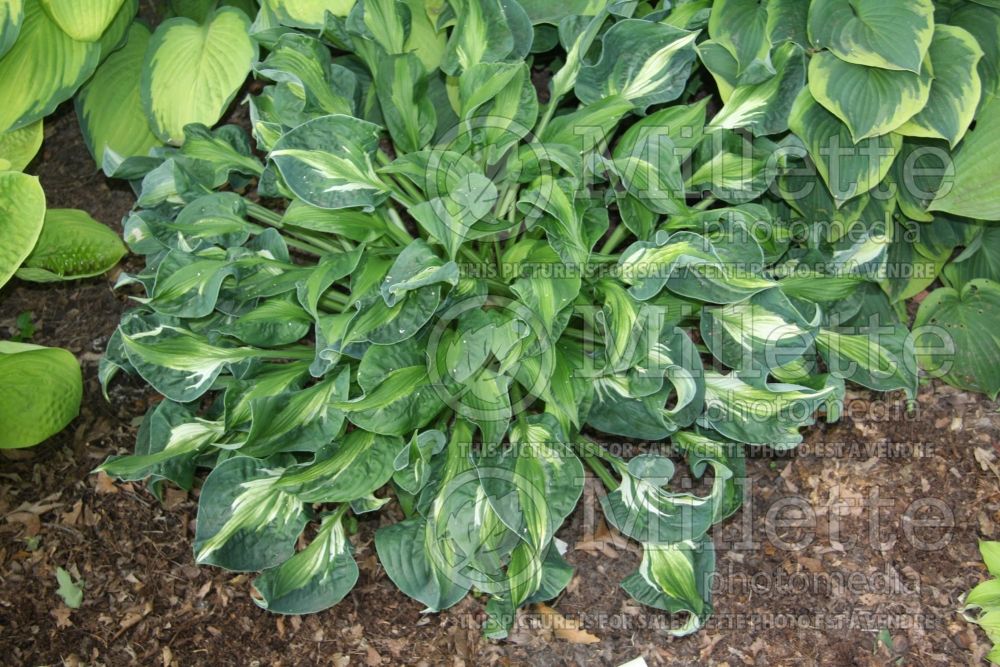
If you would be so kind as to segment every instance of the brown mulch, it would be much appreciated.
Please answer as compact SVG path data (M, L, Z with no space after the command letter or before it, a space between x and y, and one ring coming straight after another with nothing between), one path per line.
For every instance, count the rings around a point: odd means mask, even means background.
M33 286L15 281L0 292L0 337L13 333L17 314L30 310L38 330L34 342L68 347L82 362L87 383L82 415L64 432L38 448L0 455L0 661L4 664L186 665L619 664L641 655L651 665L925 665L978 663L989 647L985 637L956 614L962 593L984 578L975 540L996 537L1000 513L997 403L935 383L922 388L915 413L902 413L902 397L856 392L841 422L815 426L799 454L781 458L750 458L748 505L714 534L718 553L714 619L690 638L673 639L664 631L671 618L633 603L617 584L638 565L638 546L619 542L600 521L593 486L559 536L569 544L567 558L578 570L567 592L550 607L528 611L508 641L490 643L479 636L485 602L474 597L441 614L422 615L420 605L397 592L378 565L371 540L379 519L365 519L353 539L361 572L357 588L336 608L306 617L279 617L260 610L251 600L251 576L193 565L191 547L197 498L171 489L161 505L139 484L117 484L89 472L109 454L131 449L136 420L155 398L138 380L118 379L106 403L96 382L97 361L127 302L107 278L63 285ZM52 206L78 206L116 229L133 201L130 190L95 173L70 112L50 122L43 155L30 170L40 175ZM55 568L63 567L84 583L83 606L71 611L56 594Z

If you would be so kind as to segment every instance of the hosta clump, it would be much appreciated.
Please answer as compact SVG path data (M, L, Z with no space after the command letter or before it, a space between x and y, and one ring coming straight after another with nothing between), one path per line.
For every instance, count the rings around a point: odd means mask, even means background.
M195 549L197 561L240 571L263 571L254 582L260 605L284 614L316 611L340 601L358 577L347 536L353 520L386 508L374 537L379 560L396 586L432 611L447 608L471 592L488 597L488 634L503 637L518 607L557 596L573 574L555 534L579 501L588 467L604 486L603 515L618 531L643 544L641 567L621 584L638 601L685 617L678 634L698 628L712 611L709 581L715 560L709 529L741 506L744 445L794 449L818 411L836 419L846 379L876 390L917 390L916 347L897 306L913 286L885 276L893 253L948 254L959 221L927 222L937 235L906 240L900 209L925 215L929 201L866 194L888 174L851 159L833 166L820 160L832 138L906 145L877 112L845 125L813 83L839 85L832 58L869 54L858 66L905 72L915 57L901 39L877 40L838 3L720 2L553 4L511 0L439 3L375 0L326 7L269 0L253 22L259 90L249 97L253 141L236 126L187 125L183 143L112 167L137 185L140 207L126 220L126 238L147 269L126 279L146 294L121 322L101 368L105 383L120 369L140 375L166 398L144 418L134 456L114 457L101 467L112 475L192 486L198 468L212 469L201 489ZM929 137L954 129L931 115L904 119ZM685 490L673 478L681 460L706 490ZM934 17L918 3L921 35ZM872 42L849 48L848 28ZM931 38L916 44L921 59L934 52ZM818 34L830 22L844 31Z

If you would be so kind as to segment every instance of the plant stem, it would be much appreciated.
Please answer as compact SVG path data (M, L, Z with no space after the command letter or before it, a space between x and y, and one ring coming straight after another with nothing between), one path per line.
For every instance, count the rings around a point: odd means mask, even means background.
M612 233L599 250L599 254L604 255L610 254L624 239L629 231L624 224L618 224Z
M389 206L387 210L387 215L389 219L389 223L385 226L394 239L400 243L404 248L412 243L414 239L407 230L400 216L394 207Z
M691 208L698 211L703 211L707 209L717 202L716 198L711 196L701 200Z

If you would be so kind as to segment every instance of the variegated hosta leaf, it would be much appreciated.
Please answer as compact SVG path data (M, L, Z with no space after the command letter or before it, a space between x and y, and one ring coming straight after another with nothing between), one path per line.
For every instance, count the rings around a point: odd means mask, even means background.
M666 488L674 474L674 466L670 459L656 454L645 454L632 458L627 465L619 460L615 466L623 477L619 487L601 499L604 515L615 528L631 538L644 543L667 545L688 540L699 540L713 524L721 498L713 494L703 497L687 492L673 492ZM720 464L713 473L725 479L731 476L731 471Z
M724 441L700 431L689 431L685 430L674 434L671 439L675 447L683 453L693 475L698 478L703 477L706 470L711 467L713 475L712 495L716 508L714 522L718 523L735 513L742 506L746 482L746 469L743 448L744 444Z
M446 445L447 439L443 432L436 430L415 431L409 444L398 454L394 464L393 482L400 488L407 493L415 495L431 480L432 470L430 464L432 458L443 450Z
M796 44L789 42L777 48L773 56L773 64L776 74L762 82L737 86L727 98L725 105L711 121L710 126L729 129L745 128L759 134L767 135L780 133L788 130L788 119L793 103L806 81L805 57L802 48Z
M426 286L441 283L453 286L459 281L459 268L453 261L445 262L439 258L424 241L418 240L403 249L384 278L380 291L386 305L393 307L398 300L410 292Z
M451 0L459 18L449 38L441 68L445 73L454 76L480 63L503 61L518 45L518 37L525 38L522 31L526 30L530 46L530 25L526 15L517 3L504 4L501 0Z
M244 81L257 54L255 44L248 35L249 20L242 11L228 6L217 10L200 25L187 18L169 19L158 26L149 44L141 84L142 99L151 128L160 139L175 144L183 143L185 125L192 123L214 125L221 117Z
M829 52L821 52L812 57L809 64L809 89L815 100L845 123L850 131L853 143L857 144L862 140L880 136L896 130L925 107L930 95L932 79L939 73L932 73L930 63L926 61L919 74L907 71L882 69L845 62Z
M603 35L601 57L595 64L582 66L576 81L575 92L585 105L618 94L641 110L653 104L669 102L677 98L683 91L695 57L694 42L699 34L682 30L660 23L634 19L627 19L617 23Z
M975 129L969 131L953 157L954 177L951 183L942 187L928 207L928 211L938 211L977 219L1000 220L1000 182L989 177L989 170L1000 148L1000 104L995 97L986 97L977 115Z
M60 28L76 41L91 42L98 40L112 21L125 0L39 0L49 15Z
M262 4L275 14L276 18L284 25L317 30L324 28L327 14L337 17L346 17L355 4L357 0L262 0Z
M0 172L0 238L4 239L0 247L0 288L6 283L19 267L23 261L31 252L42 230L46 211L45 196L37 177L11 171Z
M813 424L813 414L834 394L835 389L832 385L817 389L791 384L748 383L735 374L723 375L705 371L705 412L698 420L699 425L712 429L738 442L771 446L777 449L789 449L803 441L799 428Z
M44 134L42 119L16 130L0 133L0 171L22 171L33 160L41 146Z
M49 282L73 280L103 274L115 266L127 252L125 246L114 231L89 216L86 212L75 209L49 209L46 213L42 231L32 251L16 274L21 279L36 282Z
M52 112L59 104L72 96L80 85L94 72L100 58L100 49L97 43L76 41L60 29L44 10L39 0L27 0L24 4L24 17L17 39L0 61L0 79L4 102L0 109L0 133L23 127L40 119Z
M350 114L353 110L353 102L335 87L330 74L334 65L328 48L317 39L297 32L290 32L283 35L262 62L256 65L255 70L263 76L273 81L288 83L318 111L325 114Z
M253 585L262 597L253 599L259 606L272 612L296 615L314 613L335 605L347 595L356 583L359 571L346 536L341 517L334 513L324 518L321 526L307 547L276 567L266 571L254 580Z
M902 145L902 137L892 133L862 140L856 143L852 139L850 129L833 114L822 107L814 98L808 89L803 89L793 106L789 120L789 127L803 142L820 175L839 206L851 199L868 192L886 176Z
M708 26L709 35L714 42L726 50L733 61L734 67L732 72L734 84L750 84L759 83L774 74L774 69L770 60L771 41L768 32L768 9L765 5L754 0L716 0L713 4Z
M643 558L638 570L623 581L622 586L626 592L641 603L673 613L686 613L690 618L682 627L668 631L675 636L684 636L698 630L711 614L711 580L715 567L714 547L710 539L699 539L670 544L644 544Z
M374 171L372 157L378 148L379 127L375 125L347 115L330 115L317 118L299 126L282 136L269 156L277 166L289 188L306 202L319 208L332 209L360 207L370 211L385 199L386 187Z
M813 0L809 10L809 37L815 47L829 49L832 54L847 62L865 66L919 73L932 39L934 28L934 3L930 0Z
M905 389L910 396L916 396L918 381L918 373L913 339L904 327L897 326L887 332L883 331L884 327L877 327L869 332L857 333L842 333L822 328L816 336L816 343L829 371L833 375L876 390L885 391Z
M24 17L24 0L6 0L0 4L0 57L2 57L13 45L19 34Z
M217 565L233 571L256 571L278 566L294 554L295 543L307 522L305 507L299 499L279 487L280 462L237 456L220 463L204 481L199 499L194 549L197 562Z
M811 347L816 335L821 317L820 309L812 307L811 312L795 305L779 289L771 289L756 294L745 301L718 307L705 308L702 312L701 333L703 339L716 358L730 368L746 373L755 372L764 377L773 368L780 367L803 356Z
M708 239L690 232L679 232L671 235L659 231L654 241L634 243L623 252L618 264L623 282L629 285L631 295L642 302L657 295L664 287L683 295L718 303L736 302L774 286L773 282L752 273L756 269L750 264L726 261Z
M418 57L412 54L399 54L384 57L381 61L375 79L375 86L383 116L390 134L399 150L408 153L423 149L433 137L437 126L437 115L432 101L426 94L425 70Z
M896 131L905 135L944 139L953 147L961 140L972 121L981 95L981 83L977 65L983 55L983 50L973 36L961 28L945 25L936 25L928 57L934 73L927 105Z

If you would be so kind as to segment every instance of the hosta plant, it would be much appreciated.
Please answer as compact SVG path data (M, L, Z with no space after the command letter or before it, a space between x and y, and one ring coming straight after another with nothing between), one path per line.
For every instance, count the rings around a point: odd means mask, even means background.
M379 561L398 588L436 612L472 593L486 597L489 636L504 637L518 607L558 596L573 574L556 533L578 502L589 469L606 489L601 501L606 522L643 546L642 563L621 585L640 602L682 616L677 634L696 630L711 613L712 527L741 506L744 447L794 448L819 411L835 420L847 380L875 390L917 392L917 356L940 361L941 349L914 340L903 300L927 287L889 269L932 261L945 268L953 247L966 247L951 275L974 275L960 291L926 299L920 312L929 325L996 319L995 284L977 268L991 258L986 224L956 217L994 218L981 159L996 139L995 64L981 55L996 46L997 11L985 5L834 1L547 2L508 0L310 2L266 0L243 38L192 73L187 43L212 36L233 10L219 8L194 22L165 23L140 77L143 83L195 77L210 100L227 101L235 73L229 55L255 53L249 129L185 122L186 90L133 102L155 110L159 138L173 144L113 165L138 188L138 207L126 221L126 242L147 260L145 270L122 279L139 293L109 345L100 373L106 383L120 370L139 375L165 397L144 418L134 455L112 457L100 469L120 478L192 487L200 468L210 470L200 490L194 551L197 562L254 573L257 603L277 613L308 613L333 605L348 593L358 576L348 535L361 520L373 525ZM952 380L996 391L982 357L996 354L995 325ZM925 144L954 161L954 188L945 192L923 163Z
M982 582L975 587L964 597L962 613L967 620L980 626L993 644L992 650L986 657L992 664L1000 664L1000 577L1000 542L992 541L980 541L979 546L985 565L992 578Z

